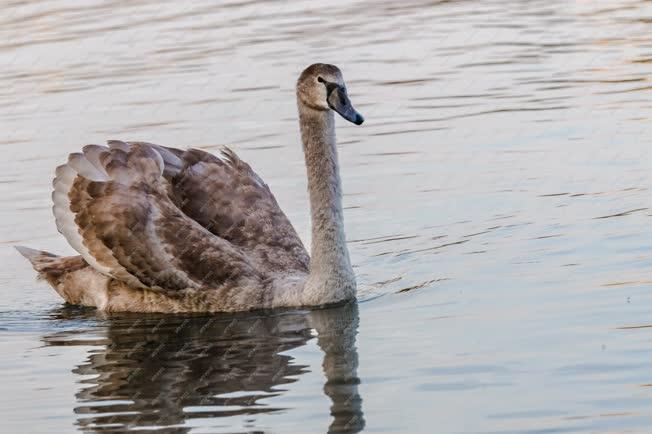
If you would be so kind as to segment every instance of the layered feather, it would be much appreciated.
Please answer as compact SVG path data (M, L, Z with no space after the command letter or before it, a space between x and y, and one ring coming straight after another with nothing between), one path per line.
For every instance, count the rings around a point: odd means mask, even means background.
M184 151L141 142L110 141L108 146L88 145L79 153L71 154L67 164L59 167L54 181L53 208L59 231L93 268L134 288L145 288L171 293L182 290L219 290L225 297L239 288L258 289L261 300L249 300L250 305L264 304L265 287L277 277L294 273L307 274L309 259L300 239L279 207L270 190L248 165L226 148L219 157L199 150Z

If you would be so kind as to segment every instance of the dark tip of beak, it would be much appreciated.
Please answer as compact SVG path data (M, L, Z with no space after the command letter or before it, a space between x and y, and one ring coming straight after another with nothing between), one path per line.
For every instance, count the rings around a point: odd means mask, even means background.
M353 124L360 125L364 122L364 120L363 116L358 113L357 115L356 113L356 117Z

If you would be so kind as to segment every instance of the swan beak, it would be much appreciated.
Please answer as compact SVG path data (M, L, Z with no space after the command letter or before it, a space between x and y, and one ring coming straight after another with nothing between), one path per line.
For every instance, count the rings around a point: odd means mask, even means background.
M364 121L364 117L355 110L348 97L347 92L345 87L337 85L334 85L329 89L327 101L330 108L338 113L345 119L357 125L361 125Z

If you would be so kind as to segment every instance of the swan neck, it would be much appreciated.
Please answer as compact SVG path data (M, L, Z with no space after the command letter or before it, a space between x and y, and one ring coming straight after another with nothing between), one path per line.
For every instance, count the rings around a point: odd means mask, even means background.
M325 304L355 298L355 278L351 265L344 230L341 185L336 144L334 116L332 110L320 110L307 107L299 102L300 124L308 178L312 226L312 235L310 269L310 274L305 291L309 304Z

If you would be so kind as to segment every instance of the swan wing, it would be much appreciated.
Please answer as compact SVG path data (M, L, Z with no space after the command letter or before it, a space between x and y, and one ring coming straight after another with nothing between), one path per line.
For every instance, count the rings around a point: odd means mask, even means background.
M255 268L245 253L228 241L217 236L181 211L168 195L171 187L163 175L165 164L160 154L151 146L132 144L126 148L121 146L106 147L95 145L85 146L82 153L71 154L67 164L59 167L54 182L54 212L58 229L89 264L102 273L123 281L133 287L144 287L167 291L224 287L260 287L265 275Z
M230 149L224 148L216 155L197 149L182 150L144 143L130 142L125 146L150 146L162 156L164 163L164 176L171 185L170 197L184 213L216 236L227 241L245 252L256 268L273 272L308 272L309 256L296 231L279 206L271 190L246 162L241 159ZM114 142L113 146L124 146Z

